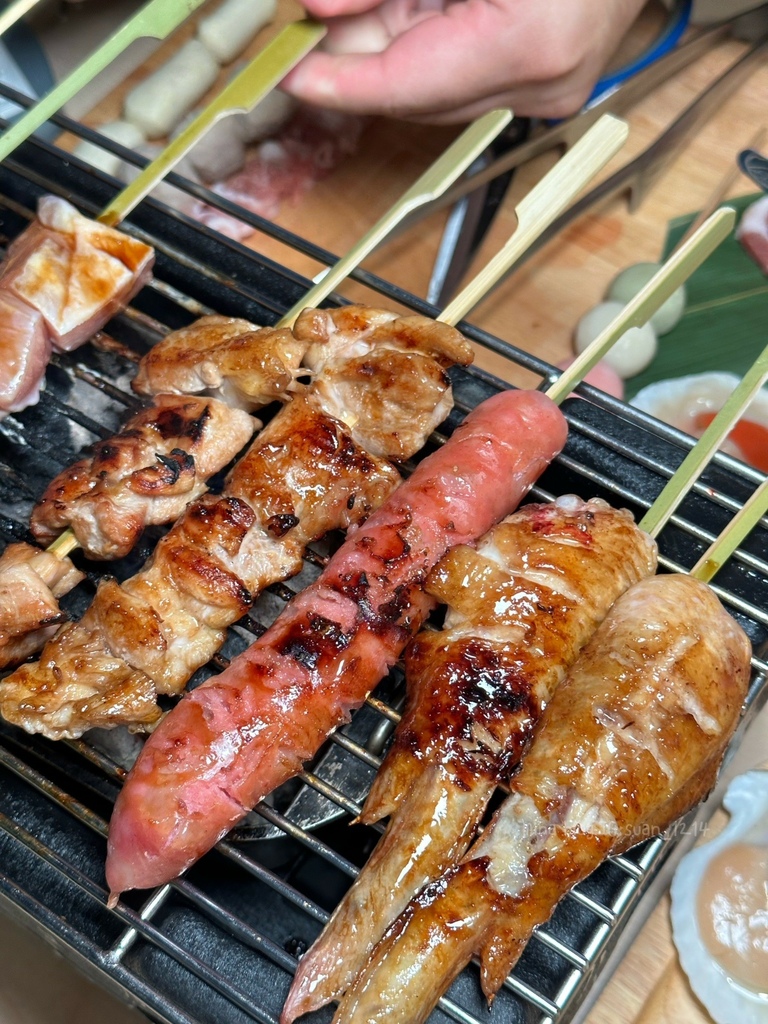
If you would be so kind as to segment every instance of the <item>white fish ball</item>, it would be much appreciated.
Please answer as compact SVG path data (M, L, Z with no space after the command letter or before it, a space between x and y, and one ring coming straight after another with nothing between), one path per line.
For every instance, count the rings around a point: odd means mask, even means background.
M200 21L198 28L198 38L221 65L226 65L242 53L261 28L273 20L276 10L276 0L226 0L210 15Z
M604 362L614 369L622 379L631 377L642 371L652 362L657 350L657 335L649 321L642 327L630 327L603 358ZM597 305L583 315L577 324L574 341L575 350L579 355L611 323L622 310L625 304L617 301L607 301Z
M141 129L149 140L167 136L214 84L219 74L219 67L216 60L199 40L191 39L185 44L160 68L137 85L126 97L124 108L124 117Z
M627 268L619 273L612 282L605 298L610 301L614 300L626 304L636 296L660 268L660 264L651 262L641 262ZM652 316L650 321L658 335L663 335L673 329L682 317L686 303L686 293L685 286L681 285Z
M272 89L249 113L238 113L231 116L239 127L242 137L246 143L250 143L260 141L273 134L285 124L299 105L293 97L278 89Z
M110 152L98 145L87 141L81 141L74 149L73 154L80 159L94 167L114 177L119 177L119 171L123 161L121 157ZM118 120L98 127L98 133L120 144L128 149L135 150L145 142L145 136L139 128L128 121Z
M218 181L235 173L244 165L246 154L245 145L239 125L233 114L217 120L205 134L189 151L186 156L187 161L194 169L199 179L207 183ZM174 133L174 137L181 133L194 118L193 114L183 120Z

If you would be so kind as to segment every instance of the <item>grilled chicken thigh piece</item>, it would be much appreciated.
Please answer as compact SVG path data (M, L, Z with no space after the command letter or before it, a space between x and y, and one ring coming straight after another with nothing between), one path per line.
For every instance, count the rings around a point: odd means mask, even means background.
M665 829L710 792L726 747L737 725L750 678L750 643L741 628L723 609L710 587L683 575L659 575L635 584L616 602L545 709L540 728L503 805L464 859L416 896L385 935L337 1009L335 1024L376 1024L383 1021L421 1024L455 976L474 955L480 956L483 990L491 999L519 957L534 928L548 919L562 897L606 859Z
M307 543L330 531L358 524L389 495L402 478L392 464L368 452L357 437L369 433L364 415L343 413L338 419L327 411L317 379L276 414L231 472L220 496L207 495L191 504L159 544L144 569L121 585L109 580L102 582L94 601L79 623L71 624L47 644L38 663L25 665L0 683L0 714L31 732L42 732L51 737L76 736L95 725L125 724L137 729L149 727L158 719L157 693L178 693L196 669L210 659L223 641L227 627L243 615L262 588L298 572ZM402 450L401 432L412 424L406 408L399 418L377 427L393 434L392 447ZM411 372L420 380L422 354L408 340ZM373 390L380 385L376 373L361 378ZM414 434L408 457L427 439ZM348 357L342 351L327 366L331 371ZM361 350L380 341L361 338Z
M391 312L362 306L348 306L330 310L307 309L297 319L293 333L309 345L303 362L316 376L316 388L326 411L342 420L354 431L356 440L372 453L403 462L422 446L423 441L450 412L453 402L450 378L445 371L451 365L468 365L473 359L473 349L459 332L447 325L419 315L399 316ZM394 422L398 424L397 430L389 429Z
M307 344L287 329L259 327L246 320L210 314L199 319L189 326L173 332L156 344L141 360L131 387L140 394L157 394L163 392L190 394L202 392L214 393L232 406L253 410L275 400L286 400L297 387L296 379Z
M257 424L252 417L215 399L158 395L154 405L135 414L116 436L92 445L87 456L64 470L50 483L30 517L32 533L41 544L48 545L68 526L89 558L114 559L127 555L146 526L169 523L179 516L187 504L206 490L208 478L228 464L250 439Z
M387 832L312 948L303 956L281 1018L284 1024L342 995L391 921L421 888L457 861L465 853L497 784L507 781L526 749L543 710L579 652L617 597L633 583L656 571L656 545L625 510L615 510L599 498L585 502L571 494L546 505L528 504L491 530L474 548L454 547L429 574L426 591L448 608L443 631L422 631L407 648L405 662L409 703L359 819L368 824L390 815Z
M7 546L0 557L0 669L22 660L40 648L57 630L65 618L59 607L58 599L75 587L85 577L68 558L61 558L25 543L15 543Z

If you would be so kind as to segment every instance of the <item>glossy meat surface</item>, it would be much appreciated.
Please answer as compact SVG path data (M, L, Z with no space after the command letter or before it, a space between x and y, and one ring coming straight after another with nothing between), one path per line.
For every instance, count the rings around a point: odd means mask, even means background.
M154 723L158 718L157 695L179 693L196 669L205 664L222 645L227 627L246 613L254 598L266 586L297 573L307 543L334 528L344 528L361 520L391 492L401 477L390 464L374 459L353 443L340 424L319 412L308 395L288 404L261 433L230 474L221 495L208 494L188 505L180 518L158 544L145 567L121 585L110 579L101 582L94 601L81 621L47 644L38 663L23 666L0 684L0 713L7 719L54 738L79 735L93 725L124 724L137 728ZM109 707L109 724L104 720L104 709Z
M214 844L261 797L299 770L333 728L345 721L400 654L434 603L422 590L428 572L449 547L472 541L513 508L565 442L566 424L558 408L539 392L506 392L489 399L471 413L445 445L420 463L414 472L367 521L347 539L316 582L298 594L270 629L220 675L187 694L148 740L116 804L110 831L107 874L113 894L132 887L147 887L175 877Z
M405 652L408 705L360 817L367 824L390 815L387 831L313 947L302 957L282 1018L283 1024L342 995L389 924L419 890L457 861L466 850L497 784L507 781L524 753L543 710L571 664L617 597L636 581L652 574L656 566L656 544L636 526L630 512L614 509L598 498L587 502L569 495L549 505L529 504L490 531L474 549L461 545L450 550L430 573L426 591L449 608L442 632L422 630Z
M188 503L206 490L208 478L226 466L246 444L256 427L255 421L244 411L233 409L216 399L159 395L152 406L135 414L117 435L92 445L87 456L61 472L49 485L32 512L31 529L38 542L47 546L68 526L89 558L112 559L126 556L147 526L165 524L177 518Z
M391 312L363 306L346 306L331 310L307 309L297 319L293 332L308 345L304 363L318 377L316 386L326 411L347 423L356 440L368 450L380 456L403 461L420 449L428 436L450 411L453 403L450 379L445 371L450 365L468 365L474 356L471 346L455 328L421 316L400 316Z
M0 417L37 402L51 350L70 351L87 341L97 331L144 286L151 276L154 254L151 247L121 232L84 217L67 200L45 195L39 202L37 219L11 244L0 273Z
M40 648L47 639L54 634L65 618L59 607L58 599L75 587L83 578L83 573L76 569L69 558L61 559L26 543L15 543L7 546L0 556L0 669L22 660Z
M321 390L322 373L288 405L280 410L229 476L223 494L193 503L157 547L147 566L121 586L106 580L99 588L93 606L81 622L50 643L37 664L26 666L0 686L0 711L8 718L51 737L80 735L91 726L94 713L104 725L104 708L109 709L109 724L140 728L157 720L156 693L177 694L197 668L210 659L224 641L226 628L243 615L262 588L298 572L306 544L331 530L356 525L384 500L401 478L392 465L366 451L355 438L358 427L367 430L364 411L334 407L340 419L329 413ZM410 335L404 343L402 371L420 380L424 356ZM89 477L75 474L69 485L70 508L81 501L89 514L95 504L88 492ZM391 432L400 450L403 424L411 426L409 410L403 409L398 417L376 425L380 434ZM373 338L362 316L355 356L381 343L381 330ZM335 347L327 340L330 351L322 372L340 367L349 356L349 346ZM125 535L126 519L108 515L113 509L99 496L98 507L107 523ZM107 455L131 469L131 444L123 451L107 446ZM214 400L170 395L157 400L170 403L218 403ZM421 447L427 437L411 430L409 443ZM243 322L225 320L223 330L238 332ZM374 389L380 383L375 375L364 380ZM399 333L393 333L390 344L399 344ZM313 341L316 354L323 342Z
M154 258L152 247L114 228L108 227L81 215L68 201L52 196L45 196L39 202L37 220L10 245L1 284L43 315L55 350L69 351L84 343L139 291L149 278Z
M562 897L610 855L617 854L662 831L705 796L713 786L727 743L736 728L750 678L750 642L709 588L688 576L662 575L637 583L618 599L552 698L534 741L510 787L510 794L464 860L416 896L384 937L340 1005L334 1021L355 1024L395 1021L421 1024L442 993L473 955L480 956L483 990L491 999L520 955L534 928L548 919Z
M9 412L19 411L39 400L40 388L52 350L50 337L41 314L3 287L0 277L0 420Z
M246 320L215 315L200 318L189 326L173 332L156 344L141 360L131 387L140 394L176 393L189 394L204 392L215 393L231 405L253 410L276 400L285 400L297 386L295 382L307 344L287 329L260 328Z

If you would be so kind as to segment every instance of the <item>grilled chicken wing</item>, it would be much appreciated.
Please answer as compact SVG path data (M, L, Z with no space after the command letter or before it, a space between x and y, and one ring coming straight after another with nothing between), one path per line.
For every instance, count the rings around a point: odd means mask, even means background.
M297 772L332 730L347 719L398 657L435 602L422 588L428 572L449 547L473 541L516 504L564 443L567 428L560 410L541 392L503 392L476 407L445 445L419 463L414 472L363 525L350 535L317 580L298 594L268 630L221 674L188 693L148 740L116 804L110 831L107 876L112 892L169 881L204 853L263 796Z
M388 830L314 946L303 956L281 1018L283 1024L340 996L349 986L388 925L421 888L457 861L467 849L495 787L508 779L523 753L543 710L577 654L617 597L633 583L656 570L656 548L649 536L638 529L629 511L615 510L598 498L587 502L568 495L549 505L529 504L490 531L474 549L462 546L451 549L430 574L426 591L449 608L442 632L420 632L405 653L408 706L360 817L368 824L390 815Z
M92 445L87 456L61 472L49 485L31 516L31 531L40 544L47 545L69 526L88 557L100 559L121 558L131 550L145 527L172 522L188 503L205 491L208 478L228 464L250 439L256 424L250 415L214 399L160 395L153 406L136 413L116 436Z
M10 245L0 280L0 414L17 411L37 401L41 381L52 349L67 352L84 343L142 288L150 277L154 254L151 247L123 233L82 216L71 204L60 198L46 195L39 202L37 219Z
M750 641L707 586L687 576L663 575L636 583L616 602L545 709L539 732L510 786L510 795L464 859L416 896L385 935L337 1009L335 1024L375 1024L382 1021L421 1024L447 986L474 954L480 956L483 990L491 999L519 957L534 928L549 918L560 899L607 857L625 851L649 835L660 833L707 794L714 782L727 743L737 724L750 676Z
M15 543L7 546L0 557L0 669L22 660L40 648L57 630L65 618L59 607L58 599L75 587L83 578L84 574L76 569L69 558L60 558L26 543Z
M231 405L251 410L275 400L284 400L297 388L296 379L307 344L287 329L260 328L246 320L215 315L200 318L188 327L173 332L156 344L141 360L131 387L140 394L213 392Z

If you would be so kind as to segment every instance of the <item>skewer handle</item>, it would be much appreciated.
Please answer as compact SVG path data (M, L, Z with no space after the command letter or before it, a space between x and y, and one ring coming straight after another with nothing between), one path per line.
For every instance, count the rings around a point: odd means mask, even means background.
M677 508L690 487L699 475L703 466L709 461L768 377L768 347L767 345L726 401L717 415L688 454L641 521L639 527L655 537Z
M34 7L41 0L16 0L6 7L0 13L0 36L2 35Z
M68 555L80 545L71 529L68 528L51 543L46 550L46 552L62 559Z
M628 133L627 123L607 113L602 116L538 183L516 207L517 228L506 244L443 311L438 320L455 326L492 288L524 253L536 238L567 208L599 170L603 168L625 143Z
M673 254L648 283L622 310L605 329L558 378L545 393L559 405L629 328L645 324L653 314L733 230L736 214L732 208L724 207L713 214L688 242Z
M757 489L730 522L717 539L703 555L691 570L690 575L707 584L736 550L740 544L768 511L768 480L765 480Z
M127 216L220 118L235 112L248 112L268 93L272 90L294 65L316 45L328 30L323 24L306 19L288 24L222 91L122 192L118 194L99 216L98 221L113 227Z
M414 210L436 199L459 177L510 121L513 115L511 110L494 110L475 120L340 261L331 267L321 280L289 310L279 322L278 327L292 327L299 314L305 308L319 305L381 241Z
M194 11L205 0L151 0L128 20L101 46L0 136L0 161L4 160L8 155L62 107L133 42L137 39L145 37L164 39Z

